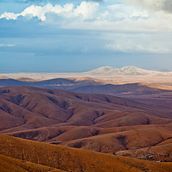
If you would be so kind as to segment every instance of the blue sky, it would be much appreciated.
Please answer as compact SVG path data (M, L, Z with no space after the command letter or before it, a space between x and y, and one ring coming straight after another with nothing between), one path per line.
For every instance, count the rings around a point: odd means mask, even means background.
M0 3L0 73L17 72L63 72L84 71L101 66L108 65L119 67L121 66L136 65L144 68L164 70L172 70L172 13L171 0L160 0L158 4L156 0L144 0L140 2L139 0L106 0L102 1L62 0L2 0Z

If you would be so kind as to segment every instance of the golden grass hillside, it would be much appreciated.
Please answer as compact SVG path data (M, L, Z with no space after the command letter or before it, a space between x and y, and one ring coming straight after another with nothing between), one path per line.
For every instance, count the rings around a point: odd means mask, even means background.
M0 138L0 154L17 159L31 162L37 164L39 164L71 172L150 172L148 171L155 172L172 172L172 163L162 163L146 161L126 158L122 157L118 157L110 155L83 150L79 150L65 147L64 146L60 146L43 143L30 141L12 137L11 136L1 135ZM9 167L11 164L9 162Z
M45 166L33 163L26 161L19 160L9 157L2 155L0 155L0 172L61 172L63 171L59 170Z

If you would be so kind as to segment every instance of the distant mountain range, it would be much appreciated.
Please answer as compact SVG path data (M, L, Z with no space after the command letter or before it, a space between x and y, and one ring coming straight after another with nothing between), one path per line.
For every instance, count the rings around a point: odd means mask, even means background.
M72 84L77 85L83 84L86 85L88 81L94 83L94 82L104 84L113 84L117 85L122 84L133 84L137 83L148 86L148 87L159 88L163 89L172 90L172 72L167 72L148 70L133 66L128 66L120 68L116 68L109 66L104 66L87 72L75 73L18 73L0 74L0 79L5 79L1 85L5 85L4 83L6 83L14 85L14 83L18 84L19 85L35 86L35 81L37 86L41 85L47 85L47 83L52 85L57 81L56 86L60 83L62 84L63 82L63 87L67 84L72 86ZM18 80L18 82L17 82L13 80ZM26 84L25 82L31 82Z
M4 74L0 74L0 79L8 79L27 80L47 80L61 77L62 78L70 78L68 77L79 78L83 77L94 78L101 76L99 75L104 76L111 77L119 75L132 75L130 76L139 75L172 75L172 72L168 72L156 71L144 69L134 66L128 66L119 68L115 68L111 66L104 66L86 72L74 73L14 73Z

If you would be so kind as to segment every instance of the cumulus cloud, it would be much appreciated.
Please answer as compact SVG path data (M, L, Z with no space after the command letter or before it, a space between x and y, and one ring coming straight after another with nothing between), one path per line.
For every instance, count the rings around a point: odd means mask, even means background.
M154 10L161 10L172 13L172 1L170 0L125 0L129 3L135 5L141 5L139 6Z
M45 21L48 14L55 14L59 16L62 16L66 18L71 18L78 17L85 20L86 19L91 19L97 11L99 4L95 2L88 2L84 1L79 4L80 5L75 6L71 3L68 3L64 5L55 5L49 4L42 6L36 5L32 5L26 8L20 13L12 13L6 12L0 15L0 19L15 20L19 17L32 17L30 18L37 17L39 20L44 21Z
M6 12L0 15L0 19L14 20L16 20L18 16L17 14L9 12Z
M6 12L0 15L0 19L15 20L21 17L33 18L37 18L41 21L57 25L63 28L82 29L111 30L116 31L149 32L166 31L171 32L172 30L172 13L163 12L162 8L167 11L167 8L161 7L168 2L168 11L170 11L170 2L172 1L164 0L123 0L131 5L124 3L118 3L113 0L109 1L112 3L107 3L107 0L104 0L103 4L94 1L83 1L79 4L69 3L62 5L58 4L54 5L49 3L45 5L33 5L29 6L22 11L18 13ZM139 8L134 5L139 5L145 8ZM146 10L145 7L154 10L152 11Z

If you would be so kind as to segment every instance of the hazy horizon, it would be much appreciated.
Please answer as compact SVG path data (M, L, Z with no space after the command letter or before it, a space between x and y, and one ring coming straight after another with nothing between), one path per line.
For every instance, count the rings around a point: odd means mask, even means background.
M106 67L110 67L115 69L119 69L127 67L135 67L139 69L149 70L162 72L172 72L172 70L159 69L155 68L146 68L138 66L131 66L133 65L125 66L117 66L109 65L106 65L102 66L97 66L93 68L88 68L84 70L85 69L80 70L76 70L70 71L71 70L57 71L59 70L55 71L57 70L51 71L15 71L9 72L1 71L0 69L0 74L18 74L27 73L25 74L29 73L27 74L32 73L36 73L34 74L39 73L37 74L41 73L39 74L44 73L51 73L49 74L53 73L51 74L56 73L60 73L58 74L63 73L61 74L66 73L78 73L87 72L101 68Z

